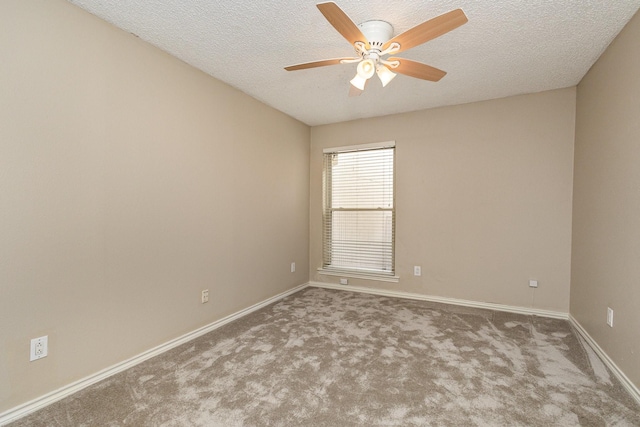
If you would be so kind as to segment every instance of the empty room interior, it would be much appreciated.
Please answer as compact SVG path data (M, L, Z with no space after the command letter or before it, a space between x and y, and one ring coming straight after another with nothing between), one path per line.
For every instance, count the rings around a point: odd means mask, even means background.
M2 0L0 8L0 425L531 425L640 425L640 29L639 0L604 2L414 1L262 2L43 0ZM361 174L376 173L365 185Z

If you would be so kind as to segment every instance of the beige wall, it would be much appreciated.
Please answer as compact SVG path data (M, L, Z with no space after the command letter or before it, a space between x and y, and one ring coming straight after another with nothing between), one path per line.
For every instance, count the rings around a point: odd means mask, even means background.
M396 191L397 214L396 265L399 283L390 283L350 279L351 285L567 312L569 307L572 174L575 108L575 88L370 119L315 127L311 131L310 225L310 280L337 283L339 278L317 274L317 269L321 264L321 230L322 148L391 140L396 140ZM422 265L422 277L413 277L413 265ZM539 279L539 289L528 288L529 278Z
M308 281L308 168L310 128L213 79L134 37L61 0L3 0L0 4L0 270L0 412L62 386L300 284ZM49 335L49 357L32 363L28 362L30 338ZM211 301L200 305L200 290L209 288ZM297 263L297 273L289 273L292 260Z
M574 184L571 313L614 361L636 385L640 386L640 63L640 15L636 14L588 73L578 86ZM607 307L614 309L614 326L610 329L606 324Z

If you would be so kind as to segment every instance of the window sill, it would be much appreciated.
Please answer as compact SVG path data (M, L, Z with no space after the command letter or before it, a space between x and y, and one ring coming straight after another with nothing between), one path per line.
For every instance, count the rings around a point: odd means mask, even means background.
M371 280L377 281L399 283L399 276L391 275L385 275L372 273L370 274L364 272L360 272L345 270L331 270L320 268L317 269L318 273L322 275L341 277L348 278Z

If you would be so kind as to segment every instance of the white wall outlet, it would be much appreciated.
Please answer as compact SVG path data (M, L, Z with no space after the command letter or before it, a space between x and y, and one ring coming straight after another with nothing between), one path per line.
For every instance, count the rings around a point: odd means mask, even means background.
M414 266L414 276L421 276L421 266Z
M30 351L30 361L38 360L48 355L48 336L45 336L37 338L31 340Z
M344 278L340 278L340 284L343 285L348 285L348 279Z
M529 280L529 287L533 288L537 288L538 286L538 281L536 280Z
M613 327L613 309L607 307L607 322L608 326Z
M201 301L203 304L208 302L209 300L209 290L207 289L203 290L202 289L201 297Z
M297 263L293 262L291 264L291 273L294 273L296 270L296 264Z

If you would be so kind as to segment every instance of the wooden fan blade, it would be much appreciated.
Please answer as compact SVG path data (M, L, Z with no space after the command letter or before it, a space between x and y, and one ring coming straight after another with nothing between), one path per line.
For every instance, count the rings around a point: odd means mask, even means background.
M316 4L318 8L332 26L352 45L359 41L365 44L367 50L371 48L368 41L358 27L338 5L333 2L327 2L325 3Z
M349 96L358 96L362 95L363 90L361 90L354 86L355 85L350 84L349 87ZM365 84L365 90L367 87L365 82Z
M436 82L446 75L445 71L436 68L419 62L406 59L393 57L394 58L388 58L389 61L399 61L399 65L395 68L389 68L394 72L406 75L412 77Z
M365 81L363 90L361 90L351 84L350 85L349 84L350 88L348 96L351 97L360 96L366 89L370 79L369 79Z
M350 86L348 95L349 97L353 97L360 96L361 95L363 91L350 84L349 86Z
M461 9L456 9L420 24L394 37L383 45L382 50L387 49L394 42L400 44L400 50L393 53L404 51L438 37L464 24L469 20Z
M285 70L290 71L305 69L320 67L324 66L335 65L340 64L342 60L353 60L359 58L333 58L335 59L330 59L311 62L293 65L285 67Z

